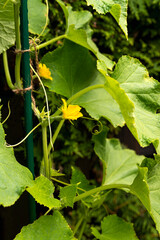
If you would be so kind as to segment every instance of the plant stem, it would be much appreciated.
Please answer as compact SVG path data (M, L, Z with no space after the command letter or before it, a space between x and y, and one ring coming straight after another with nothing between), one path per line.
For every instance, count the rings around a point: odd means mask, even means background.
M20 5L19 3L15 3L14 6L14 17L15 27L16 43L16 50L21 50L20 32L19 15ZM17 87L21 89L22 87L20 74L21 60L21 53L19 52L16 53L15 68L15 80Z
M9 70L8 63L7 54L5 50L3 53L3 61L5 74L7 83L10 89L15 89L15 87L12 82Z
M80 218L73 231L73 235L75 235L81 224L84 219L84 216Z
M54 145L56 139L64 123L65 119L62 119L58 125L54 134L52 138L52 144ZM48 147L48 155L49 155L52 148L51 142Z
M82 95L92 90L100 88L104 88L104 85L102 84L98 84L96 85L90 86L81 90L68 99L67 104L69 104L74 101L74 100L78 98Z
M52 180L66 186L70 186L71 184L61 181L55 178L51 177L51 181Z
M37 50L41 49L48 46L48 45L52 44L57 41L66 37L65 33L64 35L59 36L52 39L37 46L36 47ZM29 50L34 51L35 51L35 48L33 47Z
M95 188L88 191L79 195L76 197L75 196L74 203L80 200L96 193L104 190L108 190L113 188L117 188L120 189L125 188L130 189L130 185L124 184L109 184L111 185L106 185Z
M44 167L45 178L46 176L49 180L50 178L50 162L48 156L47 141L47 127L43 122L42 125L42 137L43 151Z
M52 180L67 186L71 186L72 184L67 183L59 180L55 178L51 177ZM87 191L81 188L77 187L77 189L82 191L85 192Z
M84 221L81 228L79 235L78 240L81 240L82 237L86 226L87 221L85 219Z

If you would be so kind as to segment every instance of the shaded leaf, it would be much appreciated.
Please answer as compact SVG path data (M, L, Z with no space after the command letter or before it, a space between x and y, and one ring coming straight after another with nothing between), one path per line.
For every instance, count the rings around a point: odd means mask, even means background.
M59 200L54 198L53 195L54 190L54 186L52 182L50 180L43 176L39 176L41 177L36 178L33 185L28 188L27 189L28 192L34 197L37 202L49 208L60 208L61 206L61 204Z
M41 33L43 30L46 23L47 11L47 6L40 0L28 0L28 11L29 27L29 31L34 34L41 34ZM46 33L45 31L43 34L43 36L45 32Z
M111 70L113 68L114 64L112 61L102 54L99 51L97 47L91 39L90 37L87 37L86 31L82 29L75 29L75 27L74 25L70 25L67 33L66 36L67 39L76 43L88 49L93 52L98 59L106 64L107 68Z
M88 49L93 52L98 59L106 64L107 68L111 70L113 68L114 64L112 61L105 56L99 52L99 50L95 44L92 40L91 35L92 37L92 30L89 25L89 23L92 17L92 14L88 11L74 11L73 12L72 7L66 7L64 3L62 1L58 0L57 0L65 14L67 28L66 29L65 38L78 44Z
M119 217L115 215L111 215L104 218L101 224L102 231L101 235L96 228L92 227L92 232L95 237L100 240L120 240L118 239L125 240L138 240L134 231L134 229L131 223L128 223Z
M89 181L88 181L83 173L77 168L72 167L72 171L71 184L76 184L78 188L77 189L77 193L80 194L81 194L94 188L94 186L92 185L90 185ZM92 196L90 196L85 198L81 201L88 207L90 207L92 204L94 200L94 197Z
M14 156L14 153L12 148L7 148L5 145L5 135L3 129L2 124L0 124L0 204L6 207L11 205L15 203L15 202L25 190L27 186L31 186L33 184L33 180L31 172L25 167L19 164L16 160Z
M74 203L74 199L76 195L77 190L77 186L75 185L71 185L69 186L65 186L67 187L60 188L60 194L59 196L62 204L66 207L68 206L73 208Z
M0 3L0 54L4 51L11 47L15 42L15 34L14 19L14 15L13 4L10 0L4 7L4 5L6 2L6 0L1 0Z
M30 224L22 228L21 232L16 236L14 240L39 240L47 240L51 239L60 240L72 240L74 239L73 234L71 230L63 216L57 211L56 210L53 214L53 216L43 216L41 217L32 224Z

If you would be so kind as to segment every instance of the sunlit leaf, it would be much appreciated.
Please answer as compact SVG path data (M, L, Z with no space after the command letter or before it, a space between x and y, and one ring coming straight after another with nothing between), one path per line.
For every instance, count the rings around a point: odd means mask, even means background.
M128 184L128 185L132 184L134 180L138 173L138 168L137 164L140 164L144 158L144 156L139 156L132 150L126 149L122 149L118 140L119 139L105 139L103 135L101 134L100 134L93 137L93 141L95 142L95 146L94 149L99 158L103 161L104 166L105 170L105 173L103 185L114 184Z
M142 147L148 146L152 141L157 148L158 153L160 152L159 141L160 137L159 116L156 112L160 107L160 100L159 96L160 88L160 83L154 79L149 77L148 73L145 67L136 59L127 56L123 56L118 62L114 71L111 77L119 82L120 86L125 92L134 105L134 107L131 120L126 118L122 112L125 119L127 125L134 136L138 141Z
M32 224L30 224L22 228L21 232L16 236L14 240L47 240L51 239L60 240L72 240L74 239L73 234L70 228L62 215L58 211L54 211L53 216L43 216L41 217Z
M50 180L43 176L39 176L41 177L36 178L33 185L28 188L27 189L28 192L34 197L37 202L49 208L60 208L61 206L61 204L59 200L54 198L53 195L54 190L54 186L52 182Z
M101 14L105 14L109 12L110 12L117 22L125 34L127 38L128 34L127 29L127 6L128 0L86 0L88 4L88 5L92 5L95 10L99 13Z
M11 47L15 42L15 35L14 18L14 13L13 4L10 0L6 5L6 0L1 0L0 3L0 54L4 51Z
M0 124L0 204L4 206L9 206L15 203L15 202L25 190L27 186L31 186L33 184L33 180L31 172L25 167L19 164L16 160L14 156L14 153L12 148L7 148L5 145L5 135L3 129L2 124Z

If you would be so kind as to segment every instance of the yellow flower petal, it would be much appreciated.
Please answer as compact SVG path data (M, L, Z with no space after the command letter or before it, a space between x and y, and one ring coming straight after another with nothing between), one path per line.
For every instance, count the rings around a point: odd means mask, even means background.
M67 108L67 104L65 100L66 99L62 99L64 106L62 107L63 117L65 119L74 120L78 120L76 119L83 116L84 115L80 112L81 108L81 107L77 105L68 105L68 106Z
M39 67L39 76L44 78L47 79L53 80L52 76L51 78L51 73L49 69L50 68L47 68L45 64L41 64L40 62Z

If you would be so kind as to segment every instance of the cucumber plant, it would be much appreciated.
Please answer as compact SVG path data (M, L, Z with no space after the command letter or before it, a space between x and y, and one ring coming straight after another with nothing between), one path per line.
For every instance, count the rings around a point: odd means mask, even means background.
M34 198L36 202L48 208L47 212L32 223L23 227L21 231L14 239L19 240L55 239L59 240L84 239L83 235L87 221L87 215L93 209L101 206L112 189L119 189L135 196L140 200L154 221L157 231L160 232L160 165L159 161L160 145L159 109L160 105L160 83L149 75L147 70L138 59L123 55L116 64L104 54L101 53L92 39L92 31L90 24L92 17L91 11L86 10L76 11L68 4L61 0L56 0L64 15L64 23L65 29L63 34L54 37L49 34L51 39L44 41L45 36L49 31L49 5L47 0L43 4L42 0L28 0L28 6L30 41L31 70L32 85L37 78L44 93L45 105L40 111L38 107L38 97L33 96L32 108L39 122L31 132L41 126L43 156L41 156L41 166L39 175L34 179L30 170L17 162L14 155L14 148L22 142L11 146L6 144L3 121L0 125L0 204L5 207L13 205L25 190ZM65 183L61 178L66 172L59 173L58 169L54 169L54 148L59 133L67 120L71 124L84 118L89 115L88 121L92 119L99 122L101 118L107 119L114 128L126 125L134 137L142 147L148 146L152 143L156 152L154 159L147 159L143 156L136 155L134 151L122 147L118 139L108 138L106 128L101 124L102 129L93 136L92 140L94 144L93 150L102 163L103 169L103 175L101 185L90 184L83 173L73 165L71 178ZM24 92L30 90L37 95L41 90L35 92L33 88L22 90L21 73L21 57L23 53L21 49L19 21L20 0L0 0L0 53L3 54L4 70L8 87L14 92ZM138 239L132 224L115 215L107 214L102 220L100 230L92 225L90 230L94 239L104 239L119 240ZM127 38L127 0L86 0L87 4L100 14L111 14ZM73 208L79 201L85 210L77 223L71 228L62 213L64 208ZM15 81L11 77L7 57L7 51L16 44ZM54 100L57 93L60 105L52 113L48 103L47 91ZM62 44L53 50L49 51L49 47L58 42ZM56 188L58 183L60 187Z

